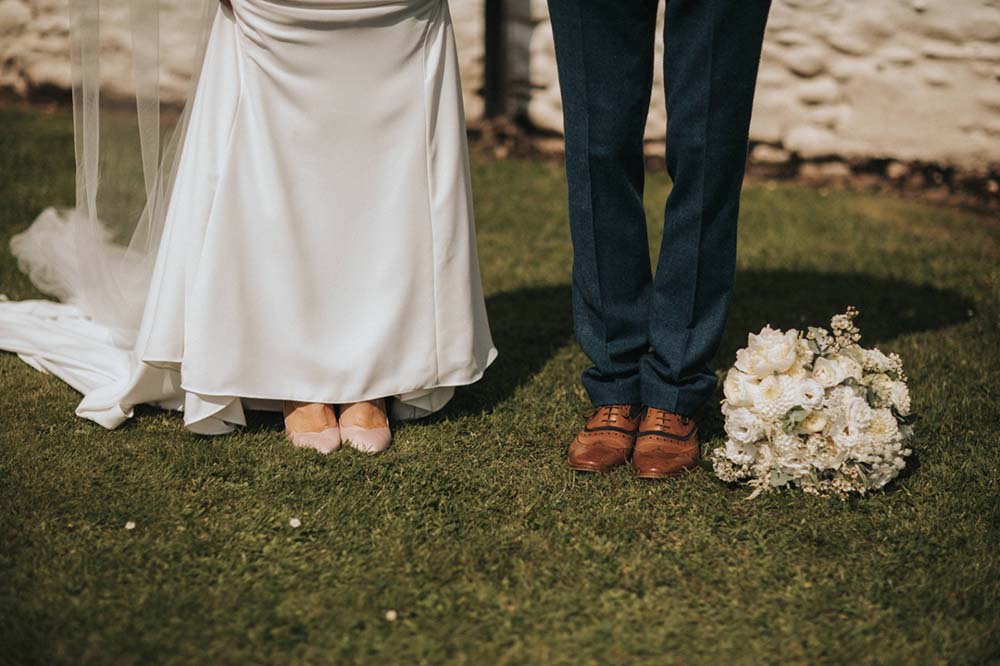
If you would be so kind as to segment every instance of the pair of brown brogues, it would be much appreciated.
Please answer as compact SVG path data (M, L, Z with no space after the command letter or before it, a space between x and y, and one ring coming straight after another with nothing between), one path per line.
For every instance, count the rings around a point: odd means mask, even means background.
M691 418L650 407L643 408L632 405L607 405L596 407L586 424L570 445L568 457L569 468L586 472L605 472L630 460L639 478L660 479L677 475L698 465L699 453L697 426Z

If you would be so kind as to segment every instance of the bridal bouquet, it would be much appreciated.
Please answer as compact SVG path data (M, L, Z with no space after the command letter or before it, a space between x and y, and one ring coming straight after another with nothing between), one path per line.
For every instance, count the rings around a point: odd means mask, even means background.
M859 347L860 332L853 322L859 311L852 308L832 319L830 329L810 327L807 332L774 330L768 325L758 334L750 334L747 347L738 351L735 365L725 377L723 409L727 442L710 454L716 475L726 482L747 482L755 490L751 496L792 484L809 493L844 498L851 493L863 494L883 487L905 467L905 459L911 452L907 445L911 435L910 397L899 355Z

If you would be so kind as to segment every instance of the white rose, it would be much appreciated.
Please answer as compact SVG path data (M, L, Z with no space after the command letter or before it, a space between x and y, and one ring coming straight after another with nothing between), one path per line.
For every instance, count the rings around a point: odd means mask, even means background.
M727 459L736 464L743 465L752 463L757 453L757 447L752 444L740 444L728 439L725 446L725 454Z
M813 379L825 388L830 388L838 385L846 379L845 368L836 358L832 359L824 357L819 357L814 361Z
M874 412L865 399L856 396L846 402L844 408L844 416L847 422L853 426L862 429L866 428L869 424L873 416Z
M819 408L823 403L825 395L825 391L822 385L817 381L813 379L804 379L799 382L799 389L801 397L801 406L811 410Z
M812 467L811 461L804 455L798 453L785 456L779 460L779 464L783 472L791 476L796 480L809 473Z
M770 366L766 358L761 354L746 348L737 351L735 366L741 372L761 378L770 373Z
M841 370L845 378L852 378L860 381L863 373L861 364L851 357L844 354L840 354L835 358L841 367Z
M907 385L901 381L896 381L892 383L889 394L891 403L900 414L905 416L910 413L911 405L911 399Z
M829 437L819 433L810 435L807 441L807 448L813 456L812 460L813 466L819 469L835 469L840 467L846 457L846 449L838 449Z
M873 416L873 410L863 398L852 396L844 400L843 406L837 419L827 424L826 433L831 437L838 447L852 448L861 442L865 430L869 425Z
M740 444L750 444L756 442L762 437L764 425L762 421L746 408L729 409L725 423L725 430L730 439Z
M736 367L743 372L760 377L775 373L782 373L788 370L796 360L798 344L798 332L794 329L784 332L765 326L759 334L749 334L747 348L737 351Z
M839 449L849 449L853 447L860 441L861 431L852 427L845 419L838 419L833 421L828 422L824 434L830 437Z
M826 426L828 421L826 415L819 411L812 412L798 424L798 432L802 434L810 434L822 432Z
M752 388L759 383L759 379L751 375L748 375L734 368L728 372L723 386L725 396L727 404L733 407L743 407L750 406L753 401L753 393Z

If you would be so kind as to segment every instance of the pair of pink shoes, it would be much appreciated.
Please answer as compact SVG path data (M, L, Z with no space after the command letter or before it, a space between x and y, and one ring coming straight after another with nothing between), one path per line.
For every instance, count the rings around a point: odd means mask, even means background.
M286 436L294 446L302 448L311 448L325 455L340 449L343 443L359 451L372 454L383 452L391 445L392 435L386 417L385 426L370 428L358 426L345 426L338 424L318 432L289 432L286 427ZM384 400L379 400L378 403L385 414L385 405Z

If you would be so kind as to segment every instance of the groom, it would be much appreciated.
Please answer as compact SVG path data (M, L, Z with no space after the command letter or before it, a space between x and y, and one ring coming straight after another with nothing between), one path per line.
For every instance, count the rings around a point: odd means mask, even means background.
M666 202L663 240L655 280L651 274L643 199L643 136L651 93L658 0L549 0L563 102L570 219L574 250L573 303L576 337L594 366L583 373L583 383L596 409L570 447L567 464L573 469L598 473L631 460L640 478L664 478L697 465L699 449L693 414L713 393L717 379L707 365L719 343L730 303L734 277L738 207L745 166L751 108L769 0L666 0L663 61L667 112L666 161L674 186Z

